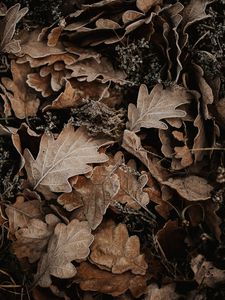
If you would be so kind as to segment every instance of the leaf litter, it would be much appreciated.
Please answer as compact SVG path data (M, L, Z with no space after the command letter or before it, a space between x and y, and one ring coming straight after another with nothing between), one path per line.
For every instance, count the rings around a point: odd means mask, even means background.
M103 299L189 299L223 299L225 295L224 226L225 201L224 130L225 68L224 21L225 1L180 0L176 1L148 0L123 1L115 0L91 1L87 0L73 1L24 1L5 0L0 3L0 220L1 227L0 244L0 299L80 299L84 300Z

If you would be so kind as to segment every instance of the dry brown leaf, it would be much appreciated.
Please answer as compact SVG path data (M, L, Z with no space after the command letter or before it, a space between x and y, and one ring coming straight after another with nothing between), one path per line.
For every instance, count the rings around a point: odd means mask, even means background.
M128 117L127 128L132 131L136 132L140 131L141 127L150 128L168 129L167 124L160 120L170 118L180 118L186 115L186 111L175 109L179 106L183 104L189 103L191 96L186 89L178 86L174 86L163 90L163 86L161 84L157 84L152 90L150 94L148 94L147 86L142 84L140 87L137 102L137 108L133 103L129 104L128 111Z
M25 201L25 197L21 195L16 197L16 201L14 204L7 206L6 211L7 217L8 215L9 225L9 230L10 234L14 235L16 231L20 228L24 228L28 226L29 221L34 218L39 218L42 216L41 207L41 202L38 200L33 200Z
M166 299L174 300L178 300L180 299L180 295L179 295L175 292L176 284L174 283L169 284L165 285L160 288L159 288L157 284L153 283L149 285L147 289L147 295L145 296L145 300L168 300Z
M29 220L25 227L20 229L15 232L16 241L12 242L12 249L14 253L17 257L19 259L27 257L30 263L34 263L35 261L39 260L43 253L48 243L49 239L52 234L57 223L59 223L59 219L54 215L49 214L45 216L46 223L38 219L34 218Z
M141 140L134 132L127 130L124 131L122 147L130 153L136 157L147 167L151 174L158 182L162 182L162 181L167 179L168 177L167 171L161 167L159 159L153 157L152 159L148 152L143 148L141 144Z
M25 166L29 181L33 188L39 190L46 187L53 192L71 192L72 189L67 179L76 175L88 173L93 168L87 164L94 163L101 163L107 161L108 157L103 153L98 153L98 149L102 146L107 144L105 140L96 138L96 139L89 137L85 129L81 127L74 131L72 124L66 126L60 134L57 139L44 133L43 135L40 144L39 154L35 160L31 153L27 148L24 152L25 162Z
M39 73L30 73L32 74L28 74L26 83L37 92L41 92L42 97L47 97L51 95L52 93L50 82L50 76L46 77L41 77Z
M116 226L114 222L110 220L99 228L95 235L95 239L91 247L90 261L99 267L111 271L115 274L121 274L125 272L130 270L134 274L144 275L148 267L143 254L140 254L140 242L138 236L133 236L129 237L127 228L125 224L119 224Z
M137 178L137 177L134 173L136 170L136 164L134 160L130 160L125 167L121 167L117 170L116 174L118 175L120 184L120 188L113 200L127 205L127 206L135 209L139 209L144 206L145 207L149 202L149 198L148 193L144 192L143 189L146 185L148 181L148 177L146 173L144 173Z
M107 58L103 57L100 62L98 62L94 59L90 58L76 63L75 64L70 66L65 66L69 69L73 71L72 72L71 77L75 77L76 78L80 81L84 81L91 82L97 79L100 79L102 83L111 82L111 81L116 83L123 84L125 83L125 75L122 71L114 69L111 63Z
M191 263L191 267L194 273L194 278L200 286L201 285L206 286L211 288L215 288L217 286L215 285L224 284L225 282L225 271L217 268L214 266L212 262L206 260L204 256L200 254L199 253L196 257L192 258Z
M137 298L144 294L146 289L146 279L144 276L140 276L134 275L128 272L121 274L113 274L110 272L103 270L101 270L87 262L83 262L77 269L78 273L75 279L80 285L80 288L85 291L97 291L97 292L111 295L115 297L123 294L128 290L130 290L133 296Z
M61 223L57 224L55 228L54 233L51 237L48 244L47 252L43 255L38 264L38 268L36 276L36 279L38 279L38 284L42 287L49 287L52 281L50 275L60 278L70 278L76 275L77 272L75 266L71 262L75 260L79 260L84 259L89 255L89 247L93 241L93 237L89 226L87 222L80 222L77 220L73 220L67 225Z
M39 106L40 102L35 93L29 87L26 83L27 76L31 69L28 64L24 64L18 65L13 59L11 62L11 70L13 78L12 80L7 77L3 77L1 80L5 88L9 91L6 96L8 97L11 104L13 110L17 118L23 119L29 116L35 116Z
M80 203L83 207L83 212L89 224L92 229L96 229L98 225L102 222L103 217L113 197L118 191L120 185L117 174L114 174L115 170L114 166L99 166L94 168L92 174L90 178L85 178L85 177L78 179L77 184L73 185L74 189L70 198L65 198L65 194L58 198L58 202L66 208L73 209L79 207Z
M143 13L147 13L153 6L162 4L162 0L137 0L136 3L137 8L141 10Z
M20 4L17 3L6 11L4 18L0 21L0 29L1 27L0 34L0 51L2 52L13 53L17 53L21 50L19 41L14 39L13 38L15 31L17 23L19 22L28 11L28 8L24 8L20 9Z
M210 16L206 14L205 10L207 6L213 0L191 0L189 4L185 6L183 11L182 14L183 17L182 24L183 31L185 32L188 27L194 23L198 21L206 18Z
M176 190L179 195L187 200L192 201L206 200L210 198L213 188L207 181L207 180L201 177L194 175L189 175L189 176L182 178L171 178L167 181L165 181L162 183Z

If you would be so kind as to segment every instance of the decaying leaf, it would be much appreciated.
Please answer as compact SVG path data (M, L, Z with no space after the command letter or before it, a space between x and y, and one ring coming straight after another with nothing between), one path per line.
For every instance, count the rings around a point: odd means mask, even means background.
M179 195L188 200L191 201L207 200L211 197L211 193L213 189L213 188L207 181L207 180L201 177L194 175L189 175L189 176L182 178L170 178L168 181L162 182L166 185L176 190Z
M163 89L163 85L159 84L152 89L151 94L148 94L148 90L145 85L141 85L138 96L137 103L137 108L133 103L129 104L128 111L128 119L127 128L132 131L136 132L140 131L141 127L152 128L167 129L168 127L165 122L162 121L162 119L173 118L181 118L186 115L185 111L176 108L183 104L189 103L191 96L186 89L178 86L174 86L169 88Z
M24 8L20 9L20 4L17 3L6 11L4 18L0 21L0 29L1 27L0 34L0 50L1 52L14 53L18 53L20 50L20 44L18 40L13 39L13 35L14 36L17 23L19 22L28 11L28 8Z
M58 198L58 202L63 205L67 209L72 210L79 206L79 203L83 208L83 212L89 224L92 229L96 229L98 225L102 222L103 217L113 197L118 191L120 185L118 177L115 173L114 166L100 166L94 168L92 174L90 178L85 178L85 177L78 179L77 184L73 185L74 189L69 198L64 194Z
M14 204L10 205L6 208L6 213L8 217L9 223L9 233L13 235L19 228L23 228L27 227L30 220L34 218L41 218L42 216L41 208L41 204L39 200L33 200L25 201L25 200L24 196L17 196L16 201Z
M192 258L191 263L191 267L195 275L195 279L199 285L202 285L213 288L214 287L218 284L224 284L225 282L225 271L218 268L214 266L212 262L206 260L204 256L200 254L199 253L196 257Z
M28 258L30 263L33 263L39 259L44 252L46 246L47 246L49 239L52 234L57 223L59 223L59 219L54 215L49 214L45 216L46 223L37 218L30 219L26 226L20 229L15 232L16 241L12 243L12 249L14 253L17 257L19 259L26 257Z
M27 76L31 69L28 64L20 64L22 65L17 64L15 60L11 60L11 68L13 79L7 78L9 77L4 77L1 79L2 83L8 92L5 96L9 99L12 108L17 118L22 119L31 116L35 116L37 112L38 108L40 104L40 101L35 93L30 88L26 83Z
M42 137L40 145L39 154L35 160L28 149L25 149L24 156L26 161L25 166L30 184L35 189L40 190L40 188L48 187L52 192L71 192L72 190L67 178L80 174L85 174L92 170L92 167L87 164L94 163L101 163L107 161L108 157L103 153L98 153L98 150L101 146L106 145L106 140L96 138L94 139L89 137L85 129L81 127L75 131L72 125L67 125L60 134L56 140L51 136L44 134Z
M38 280L38 284L42 287L49 287L51 284L51 279L50 275L60 278L70 278L74 276L77 272L75 266L71 262L74 260L78 260L86 258L89 254L89 247L93 241L93 237L90 232L90 228L87 222L80 222L76 219L71 221L68 225L61 223L57 224L55 228L54 233L51 237L48 244L47 253L44 254L38 264L38 268L36 276Z
M136 208L134 209L139 209L144 206L145 207L149 202L149 197L147 193L143 191L143 189L146 185L148 181L148 177L147 174L142 174L138 177L134 174L136 170L136 164L134 160L130 160L124 168L122 167L119 168L116 173L118 175L120 184L120 188L118 192L113 199L113 201L116 201L125 204L129 207Z
M76 282L80 283L80 288L85 291L96 291L102 293L111 295L115 297L123 294L128 290L130 290L133 296L137 298L144 294L146 290L146 277L138 275L133 275L132 273L128 272L121 274L114 274L105 270L101 270L95 266L87 262L83 262L77 269L77 274L75 278Z
M134 274L144 275L148 266L146 262L143 254L140 254L140 242L138 236L133 236L129 237L127 229L125 224L120 224L116 226L114 222L108 221L107 223L102 225L98 230L95 235L95 239L91 247L91 251L90 258L91 262L95 264L99 267L111 271L115 274L121 274L125 272L130 270Z
M113 66L111 64L106 58L102 58L100 62L96 61L96 59L94 59L90 58L74 64L75 65L67 66L67 68L72 70L72 72L71 77L75 77L76 78L80 81L84 81L85 79L88 83L89 82L96 80L97 78L101 80L103 82L101 83L112 82L110 81L121 84L125 83L125 75L122 71L118 70L114 70Z

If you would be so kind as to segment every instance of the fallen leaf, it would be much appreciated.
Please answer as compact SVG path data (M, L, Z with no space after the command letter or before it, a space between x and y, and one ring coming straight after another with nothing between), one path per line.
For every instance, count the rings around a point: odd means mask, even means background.
M212 262L206 260L204 256L200 254L199 253L196 257L192 258L191 263L191 267L194 273L194 278L198 284L202 286L206 286L211 288L215 288L217 285L225 283L225 271L217 268L214 266Z
M127 130L124 131L122 147L130 153L136 157L147 167L151 174L158 182L162 182L164 179L165 181L168 176L167 171L163 168L162 168L160 164L160 160L150 156L147 150L144 149L141 144L141 139L134 132Z
M138 236L133 236L129 237L127 229L125 224L118 224L117 227L113 221L108 221L107 223L102 225L95 234L95 238L91 248L90 261L95 264L99 267L111 271L115 274L120 274L126 272L130 270L133 274L144 275L146 272L148 266L146 262L143 254L140 254L140 242Z
M49 214L45 216L46 223L37 218L30 219L26 226L20 229L15 232L16 241L13 241L12 245L12 249L14 253L17 257L19 259L27 257L30 263L33 263L40 259L40 258L44 252L45 248L47 245L50 237L54 230L54 228L59 221L59 219L54 215Z
M191 0L189 4L185 6L183 11L182 13L183 19L181 24L183 28L183 32L185 32L189 26L196 22L206 18L210 16L211 15L206 14L205 10L206 10L207 5L211 2L213 1L209 0Z
M19 52L21 48L20 49L20 44L18 40L14 40L13 38L16 28L17 23L19 22L28 11L28 8L24 8L20 9L20 4L17 3L6 11L4 18L0 21L0 29L1 27L0 36L0 50L1 52L14 53L14 54Z
M127 164L126 166L122 167L119 168L116 173L118 175L120 184L120 188L115 197L114 195L113 201L116 201L121 203L126 204L126 206L136 209L139 209L144 206L145 207L149 202L149 198L148 193L144 192L143 189L146 185L148 181L148 177L147 174L142 174L138 177L134 174L136 170L136 165L134 161L130 160Z
M166 181L162 183L176 190L179 195L184 198L190 201L197 201L210 199L213 188L207 181L207 180L201 177L194 175L189 175L189 176L182 178L171 178L167 181Z
M31 70L28 64L23 64L19 65L14 60L11 61L12 81L10 78L6 77L1 78L2 83L8 91L6 95L9 99L13 110L17 118L22 119L31 116L35 116L37 112L38 108L40 104L40 101L35 93L29 87L26 83L27 75Z
M137 8L141 10L143 13L147 13L153 6L162 4L162 1L160 0L137 0L136 3Z
M162 119L173 118L181 118L186 115L186 111L175 109L179 106L183 104L189 103L191 98L187 90L181 87L175 86L165 89L164 90L162 84L157 84L152 90L150 94L148 94L147 86L142 84L140 87L137 102L137 108L133 103L129 104L128 109L128 117L127 128L132 131L136 132L140 131L141 127L152 128L167 129L168 127L165 122L161 121Z
M36 279L38 279L38 284L42 287L49 287L52 281L50 275L60 278L70 278L76 275L77 272L75 266L70 262L76 260L85 259L89 254L89 247L93 241L93 237L89 226L87 222L80 222L77 220L73 220L67 225L61 223L57 224L55 228L54 233L51 237L48 244L47 252L43 255L38 264L38 268L36 276Z
M128 272L121 274L113 274L110 272L103 270L101 270L95 266L90 264L86 262L82 262L80 266L77 269L77 274L74 280L79 283L81 289L85 291L97 291L97 292L111 295L114 297L121 295L128 290L130 290L133 296L137 298L144 294L146 290L146 278L143 276L133 275L132 273Z
M5 210L8 217L9 223L9 230L10 234L14 235L16 231L20 228L24 228L28 226L29 221L34 218L39 218L42 216L41 207L41 202L38 200L33 200L25 201L25 197L21 195L16 197L16 201L14 204L10 205L7 206L6 210Z
M96 139L89 137L85 129L81 127L74 131L73 125L67 125L60 134L56 140L51 135L43 134L40 144L39 154L35 160L28 149L25 149L24 153L25 161L25 166L29 181L33 188L38 190L42 187L48 187L53 192L71 192L72 189L67 179L76 175L88 173L93 168L87 164L94 163L101 163L107 161L108 157L103 153L98 153L98 150L101 146L106 145L106 140L96 138Z
M75 77L76 78L80 81L84 81L91 82L99 78L102 83L111 82L122 84L126 83L125 82L125 75L122 71L114 69L111 63L107 58L103 57L99 62L92 58L84 60L80 62L74 63L76 64L69 66L65 67L73 71L72 72L71 77Z
M65 201L65 194L58 198L58 202L66 208L70 208L74 209L74 206L79 207L79 202L83 206L84 214L89 224L92 229L96 229L98 225L102 222L103 217L113 197L118 191L120 185L118 177L115 173L114 166L99 166L94 168L92 174L90 178L86 178L78 179L77 183L73 186L74 190L72 193L69 203L67 197L67 202L62 202Z

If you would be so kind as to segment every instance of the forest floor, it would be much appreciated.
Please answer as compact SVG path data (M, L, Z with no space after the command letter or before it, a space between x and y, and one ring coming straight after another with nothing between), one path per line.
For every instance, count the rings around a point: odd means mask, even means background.
M180 300L225 299L225 66L225 0L219 0L47 0L5 0L0 2L0 230L0 299L41 300L102 300L106 299L127 300Z

